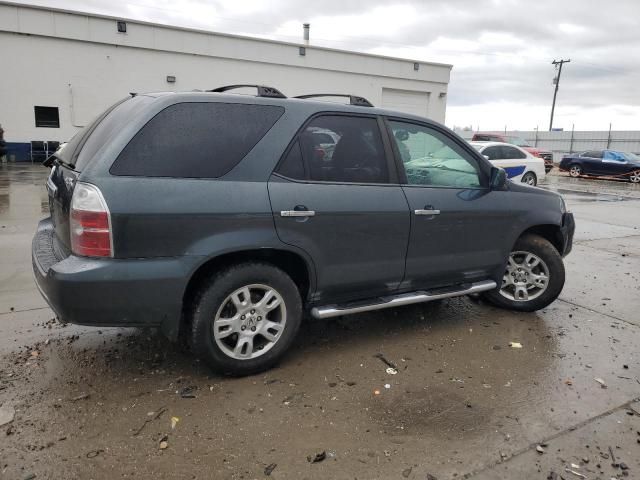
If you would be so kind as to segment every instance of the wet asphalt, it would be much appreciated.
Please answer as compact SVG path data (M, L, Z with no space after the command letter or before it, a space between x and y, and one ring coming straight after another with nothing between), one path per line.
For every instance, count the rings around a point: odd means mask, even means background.
M44 184L48 170L40 166L0 165L0 413L14 411L13 421L0 427L0 478L91 479L131 478L224 479L283 478L514 479L640 478L640 187L621 182L549 176L544 187L561 193L576 216L577 228L573 252L566 258L567 284L559 299L544 310L530 315L499 310L470 297L323 321L306 321L293 351L277 368L257 376L232 380L213 375L181 346L171 344L152 330L67 327L58 324L35 288L31 273L30 244L37 221L49 211ZM377 353L397 366L398 374L390 375ZM523 348L510 348L510 342L519 342Z

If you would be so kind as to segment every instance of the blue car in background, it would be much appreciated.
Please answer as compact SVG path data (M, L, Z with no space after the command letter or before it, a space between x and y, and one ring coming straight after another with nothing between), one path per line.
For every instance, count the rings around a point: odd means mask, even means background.
M633 183L640 183L640 158L637 154L608 150L592 150L576 154L564 156L560 164L560 170L569 172L570 176L575 177L579 177L583 175L600 176L609 176L628 180Z

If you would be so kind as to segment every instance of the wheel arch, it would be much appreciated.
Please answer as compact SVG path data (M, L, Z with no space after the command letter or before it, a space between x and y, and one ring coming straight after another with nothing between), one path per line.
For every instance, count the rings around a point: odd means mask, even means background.
M304 303L315 288L315 270L310 260L306 258L301 254L290 250L279 248L258 248L254 249L244 249L227 252L204 260L191 274L184 290L182 301L182 315L178 327L166 332L170 336L175 338L188 327L189 319L188 310L200 284L216 272L235 264L251 262L265 262L280 268L291 277L300 290L300 294Z
M564 241L560 225L548 224L541 224L529 227L520 233L516 240L527 234L534 234L546 239L552 244L561 255L563 255L564 245Z

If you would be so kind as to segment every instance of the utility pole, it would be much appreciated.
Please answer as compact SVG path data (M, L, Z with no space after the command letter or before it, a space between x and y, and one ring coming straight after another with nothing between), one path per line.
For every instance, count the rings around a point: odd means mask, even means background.
M559 86L562 69L564 63L568 63L571 61L570 59L557 61L555 59L552 63L558 71L557 75L554 79L555 87L552 106L551 113L549 128L549 131L552 131L554 112L555 108L556 98Z

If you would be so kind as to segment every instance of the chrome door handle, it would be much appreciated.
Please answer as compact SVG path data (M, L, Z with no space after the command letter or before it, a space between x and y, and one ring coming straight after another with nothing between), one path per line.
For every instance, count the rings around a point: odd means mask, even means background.
M280 214L283 217L311 217L315 216L316 211L310 210L289 210L285 211L281 211Z
M415 210L415 215L425 215L429 216L434 215L438 215L441 213L440 210L436 209L418 209L420 210Z

